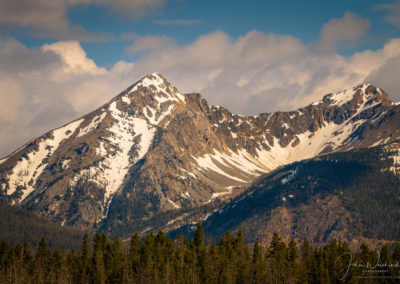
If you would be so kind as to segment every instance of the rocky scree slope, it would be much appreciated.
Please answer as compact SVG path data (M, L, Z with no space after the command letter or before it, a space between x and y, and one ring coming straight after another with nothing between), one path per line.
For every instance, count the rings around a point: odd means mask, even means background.
M287 112L265 113L255 116L245 116L233 114L223 107L209 106L199 94L182 94L161 75L156 73L145 77L96 110L72 122L33 140L0 161L0 198L11 204L20 206L39 213L62 225L71 226L87 230L103 230L123 235L135 231L145 232L151 229L171 230L185 223L200 221L219 208L223 203L239 194L261 176L283 165L327 153L371 146L391 142L399 137L399 106L391 101L384 91L371 85L361 85L350 90L324 96L322 100L295 111Z

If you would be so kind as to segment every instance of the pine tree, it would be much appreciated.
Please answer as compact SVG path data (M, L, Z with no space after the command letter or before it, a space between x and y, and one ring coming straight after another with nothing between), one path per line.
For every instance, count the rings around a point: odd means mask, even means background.
M312 271L313 279L314 279L319 283L329 283L329 273L326 264L327 259L324 248L320 247L319 247L314 250L314 265Z
M185 251L186 247L185 246L184 241L181 235L178 235L178 236L175 243L175 247L172 266L173 270L174 277L173 277L175 282L178 283L183 283L184 277L184 259Z
M54 253L52 257L52 261L51 266L52 270L51 275L52 273L51 282L56 283L60 283L64 276L64 270L63 272L64 262L64 256L59 249L55 249Z
M155 273L156 275L154 260L155 238L154 234L155 233L151 232L145 237L145 240L141 250L141 260L140 258L141 266L140 279L144 279L144 281L146 281L150 283L155 281Z
M235 275L234 276L236 280L237 283L244 283L249 281L249 273L248 269L250 265L251 262L250 257L250 253L248 247L245 245L243 231L239 230L233 242L233 248L235 257L234 258Z
M34 257L31 249L28 243L26 243L24 244L23 253L23 276L22 278L26 280L29 283L33 274L34 266Z
M130 242L129 257L129 265L130 273L129 273L133 279L137 279L139 271L140 267L140 257L141 245L141 241L140 237L138 233L135 233L131 238Z
M110 258L108 272L108 282L113 283L123 283L124 271L125 260L124 255L122 248L122 244L119 238L120 237L116 237L110 247Z
M301 250L301 261L300 268L301 272L300 277L300 282L303 283L311 283L313 280L312 274L313 264L313 255L312 250L308 241L306 240L302 243Z
M218 283L218 277L221 264L221 258L218 252L215 242L211 242L208 246L207 254L209 261L207 271L207 275L208 283ZM244 283L246 282L241 282Z
M85 233L83 239L82 247L80 255L79 276L81 283L89 283L90 279L90 274L91 258L92 258L89 246L89 237L87 233Z
M292 239L289 244L288 247L287 255L288 269L288 283L297 283L299 279L299 274L298 276L299 271L298 262L298 248L296 242Z
M70 283L86 283L82 280L80 272L80 262L76 253L75 250L71 250L71 251L68 255L66 261L67 269L69 277L68 278Z
M22 282L24 278L23 277L23 249L22 245L18 243L15 247L14 249L15 261L15 282L18 283Z
M328 272L330 282L334 283L336 281L339 274L339 269L336 269L335 263L336 263L338 256L338 242L334 237L331 242L328 244L324 246L323 251L324 249L325 259L326 266L329 267Z
M7 240L2 240L0 246L0 262L1 276L0 280L5 283L10 282L11 280L11 275L9 275L10 268L11 252L12 248Z
M40 240L39 245L37 252L35 256L35 266L34 270L35 280L36 283L42 283L46 282L47 279L50 274L51 267L51 253L46 241L45 237Z
M394 262L399 262L400 264L400 243L398 242L396 242L392 257L392 258Z
M197 273L199 276L201 282L204 283L208 283L209 274L208 267L209 269L207 253L205 246L205 240L204 231L201 223L197 223L197 229L195 233L195 236L193 240L195 249L196 259Z
M388 272L384 275L386 276L389 277L393 274L391 273L395 273L395 270L391 268L389 268L389 266L392 262L392 259L389 247L386 243L381 249L380 253L380 257L379 264L384 265L384 270L385 268Z
M201 223L199 223L198 222L197 227L195 234L194 240L194 244L196 248L197 252L204 249L205 242L204 231Z
M218 281L225 283L231 283L232 281L232 277L234 273L234 265L232 261L233 257L233 244L232 235L230 231L227 231L224 236L220 239L219 246L219 251L221 255L222 260L221 265L220 280Z
M266 270L265 263L263 257L262 249L257 239L256 241L253 248L252 263L252 283L265 283L266 281Z
M92 271L91 282L97 284L101 284L105 283L106 277L105 273L104 260L104 253L105 247L107 243L107 241L103 236L105 235L96 234L94 238L94 247L92 261Z
M360 247L360 254L359 252L360 259L362 264L366 265L367 263L371 264L370 259L370 252L368 247L363 241Z
M273 235L269 250L267 255L269 259L270 263L270 271L272 275L272 281L276 283L285 281L285 274L288 270L287 255L287 248L285 244L276 232Z

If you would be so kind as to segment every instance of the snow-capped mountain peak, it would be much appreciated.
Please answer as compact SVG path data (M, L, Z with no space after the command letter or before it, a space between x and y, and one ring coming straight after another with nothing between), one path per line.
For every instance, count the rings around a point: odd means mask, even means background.
M371 85L361 85L350 90L327 95L317 103L289 112L264 113L254 116L245 116L233 114L223 107L210 107L199 94L183 95L159 73L148 75L96 110L62 127L33 140L17 151L0 161L0 197L8 201L41 213L63 224L85 228L93 228L100 225L112 227L134 222L142 225L135 230L144 230L152 218L164 213L175 214L176 218L167 222L169 227L178 225L191 215L200 206L211 206L215 200L224 200L240 193L262 175L286 164L326 153L376 145L392 141L400 136L397 126L400 108L392 103L384 91ZM181 209L186 215L179 215Z

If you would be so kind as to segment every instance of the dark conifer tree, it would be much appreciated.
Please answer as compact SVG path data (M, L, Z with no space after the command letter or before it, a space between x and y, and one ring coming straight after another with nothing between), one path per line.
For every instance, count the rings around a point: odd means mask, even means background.
M52 258L50 250L47 244L46 238L42 238L40 242L39 243L38 249L35 256L34 277L35 275L34 281L37 283L45 283L50 275Z
M257 239L256 241L253 248L252 263L252 283L266 283L267 279L266 271L266 267L263 256L262 248L259 243Z
M71 251L68 255L66 261L67 269L69 277L67 277L70 283L85 283L81 277L80 262L75 250L71 250Z
M64 264L65 260L63 255L61 251L59 249L55 249L55 250L51 259L52 260L51 267L51 283L60 283L64 278L64 272L65 274L64 268Z
M137 279L140 267L140 257L141 245L141 241L140 237L138 233L135 233L131 238L130 242L129 255L128 259L130 275L131 275L133 279Z
M92 261L91 277L91 281L92 283L101 284L105 283L106 279L105 269L104 262L104 252L107 241L102 235L98 234L96 234L94 238L94 247Z
M80 254L79 277L82 283L89 283L90 279L90 272L91 260L92 258L90 249L89 244L89 237L87 233L85 233L83 239L82 248Z
M236 278L236 282L241 283L245 283L249 281L249 268L251 263L250 254L248 247L245 245L243 231L239 230L233 242L233 246L235 258L234 261L235 273L234 278Z
M267 255L269 261L270 271L269 271L271 276L272 282L276 283L280 283L284 282L285 275L288 269L287 254L287 249L286 245L279 236L276 232L273 235L271 243Z
M400 243L398 242L396 242L394 250L392 256L392 258L395 263L398 262L399 262L400 265Z
M312 283L313 279L312 271L314 263L313 258L313 253L310 245L308 241L306 240L302 243L301 250L301 256L300 271L301 269L300 278L300 282L303 283Z
M23 279L26 279L28 283L29 282L30 282L33 272L34 268L34 257L31 249L28 243L26 243L24 244L23 253Z
M299 279L298 255L298 248L296 242L293 240L291 240L288 246L287 254L288 272L288 283L298 283Z

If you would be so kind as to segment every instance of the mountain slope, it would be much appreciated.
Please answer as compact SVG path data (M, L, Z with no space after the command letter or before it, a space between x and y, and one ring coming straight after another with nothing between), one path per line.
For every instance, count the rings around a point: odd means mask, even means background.
M247 191L210 216L203 224L207 234L217 238L224 234L228 230L235 231L240 228L244 230L247 241L252 243L257 239L263 242L269 242L275 231L287 240L291 238L302 240L306 239L314 243L325 243L335 238L356 242L372 240L400 240L400 234L400 162L399 158L400 148L399 141L381 146L325 155L312 159L294 163L276 170L257 182ZM186 233L189 228L183 228L179 231Z
M183 95L160 75L155 73L144 78L98 109L62 127L33 140L9 156L0 161L0 178L1 198L8 202L39 213L61 224L84 229L104 230L115 233L126 233L160 228L169 230L189 222L197 222L218 208L220 204L241 193L257 179L280 166L296 161L314 157L320 154L376 145L393 141L400 137L400 130L397 126L400 116L400 107L392 102L384 91L371 85L361 85L351 90L327 95L320 101L295 111L247 116L236 115L221 107L210 106L197 94Z
M62 227L49 221L42 217L38 216L34 213L24 209L10 206L1 202L0 203L0 229L0 240L6 240L13 245L20 244L27 242L31 247L36 248L43 236L46 239L48 244L51 248L58 248L65 252L69 252L72 248L76 250L81 248L84 233L71 228Z

